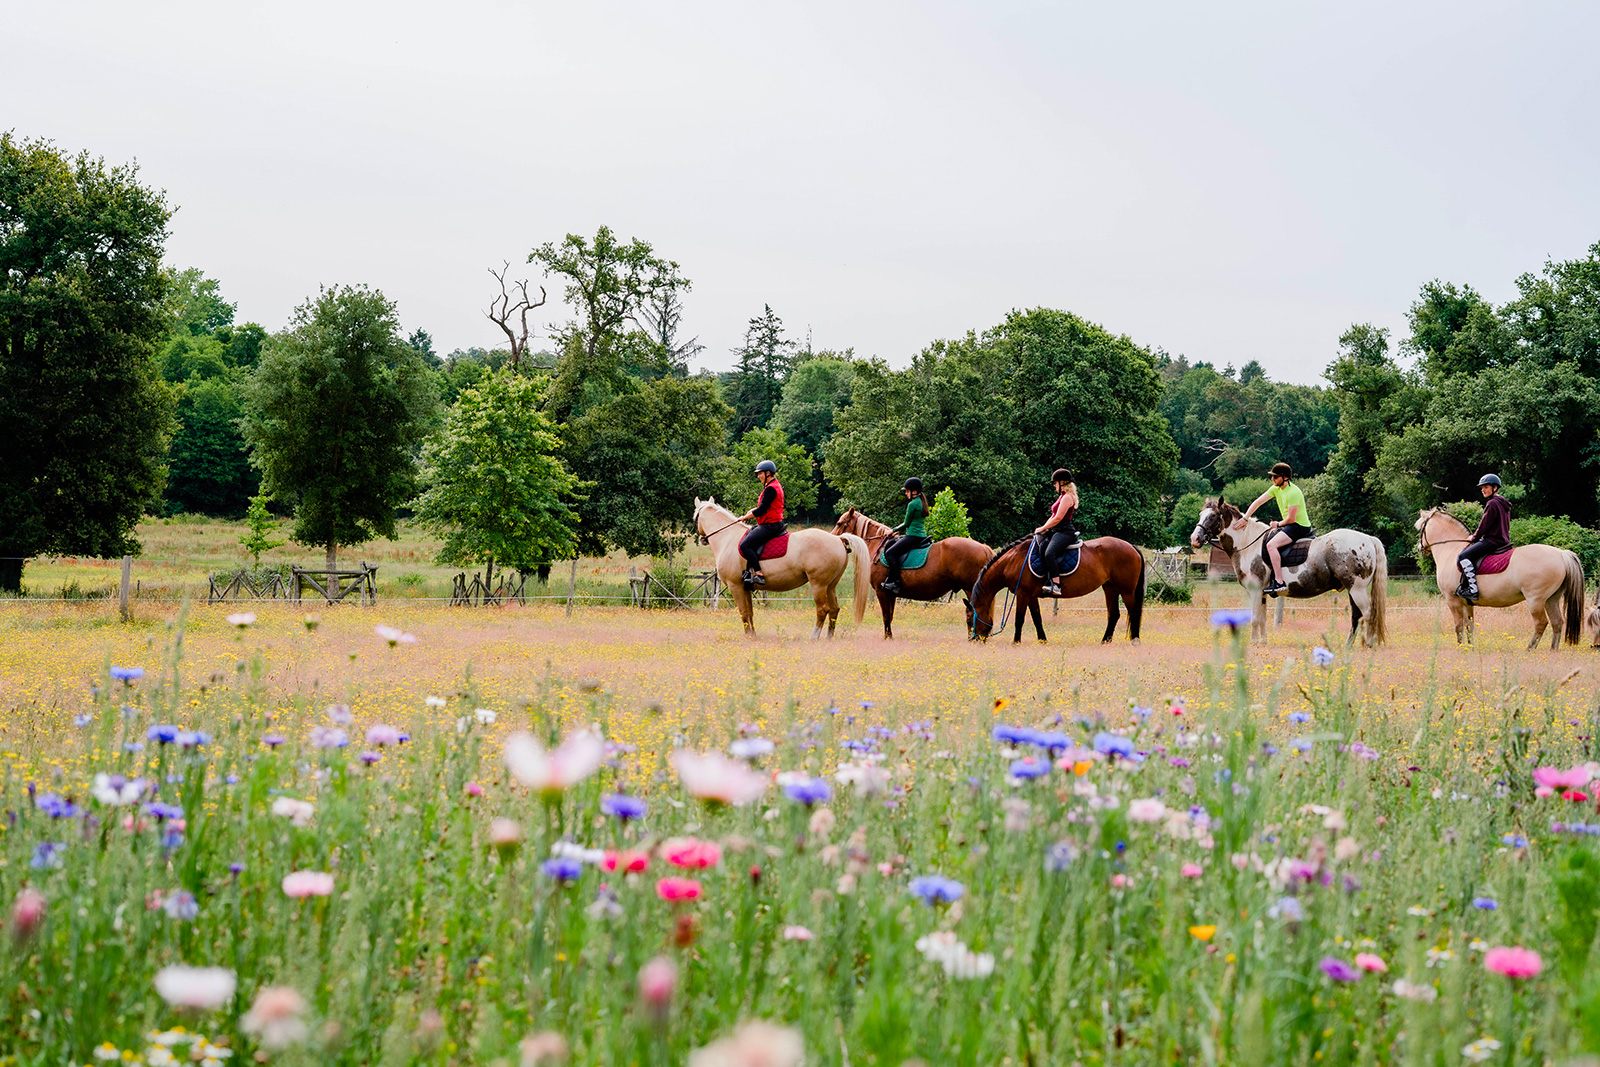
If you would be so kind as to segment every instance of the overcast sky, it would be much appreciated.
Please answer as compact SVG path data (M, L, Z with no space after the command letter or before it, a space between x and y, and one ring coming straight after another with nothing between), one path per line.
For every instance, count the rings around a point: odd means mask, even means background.
M482 313L494 284L484 270L570 232L591 234L599 224L649 241L693 280L685 324L707 347L696 367L725 368L749 320L768 302L795 335L901 365L932 340L994 325L1013 307L1065 307L1141 344L1221 364L1259 359L1275 379L1316 381L1350 322L1373 321L1399 333L1419 286L1435 277L1470 283L1497 302L1514 295L1514 277L1600 240L1600 3L1439 3L882 3L279 3L266 4L6 3L0 127L139 167L175 204L168 259L216 277L241 318L275 329L322 283L370 283L397 302L405 329L427 328L440 352L502 339Z

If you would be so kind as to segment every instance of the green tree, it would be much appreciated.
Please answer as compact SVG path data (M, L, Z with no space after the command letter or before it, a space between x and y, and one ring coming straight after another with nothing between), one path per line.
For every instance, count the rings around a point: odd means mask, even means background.
M936 494L925 523L929 538L936 540L951 537L971 537L969 516L965 504L958 501L953 490L947 487Z
M817 500L817 485L812 458L803 446L789 441L782 432L774 428L752 429L735 443L727 454L716 461L715 497L739 513L751 506L760 492L760 485L753 473L754 465L764 459L771 459L778 467L780 481L784 488L787 513L792 517L804 515L815 507Z
M1409 310L1410 335L1402 347L1422 360L1427 377L1435 382L1457 374L1476 374L1490 367L1505 365L1516 358L1513 336L1500 321L1491 305L1470 287L1434 280L1424 285L1418 299Z
M1174 545L1186 545L1198 521L1200 513L1204 506L1205 496L1197 492L1189 492L1178 498L1174 505L1170 521L1165 533L1163 547Z
M832 436L838 414L850 403L858 360L851 349L839 353L824 350L796 364L783 386L781 397L773 411L771 425L819 459L825 457L827 440Z
M162 194L138 184L136 167L112 167L83 153L69 158L47 141L19 139L0 133L0 425L0 591L20 591L24 558L48 552L114 557L140 550L132 532L141 514L160 499L175 401L157 372L156 348L167 335L170 276L160 265L170 212Z
M240 545L252 556L252 566L259 567L259 558L262 553L283 545L286 541L272 537L277 521L268 509L268 498L263 493L251 497L246 515L247 532L239 538Z
M1340 355L1325 371L1340 404L1339 443L1329 462L1319 496L1328 502L1328 513L1314 516L1325 529L1352 528L1376 534L1387 542L1398 542L1405 535L1407 502L1385 489L1376 469L1379 452L1390 432L1418 419L1427 391L1406 374L1388 353L1388 331L1365 323L1350 327L1340 338Z
M583 484L566 469L559 456L560 442L556 427L541 412L545 384L505 370L495 373L463 392L441 431L424 446L421 461L422 492L414 505L418 524L444 538L436 562L451 566L487 565L490 578L496 564L528 572L538 564L575 556L578 503L583 499Z
M294 541L324 547L328 569L334 569L338 545L358 545L376 536L395 537L395 509L416 495L415 451L434 419L438 403L436 382L417 351L400 336L394 305L375 289L348 286L325 290L296 309L289 328L273 337L246 392L245 436L268 495L295 505Z
M732 432L737 436L755 428L767 426L780 399L794 360L796 343L784 337L783 321L765 304L762 315L748 321L744 344L734 352L740 358L737 367L723 377L724 395L735 411Z

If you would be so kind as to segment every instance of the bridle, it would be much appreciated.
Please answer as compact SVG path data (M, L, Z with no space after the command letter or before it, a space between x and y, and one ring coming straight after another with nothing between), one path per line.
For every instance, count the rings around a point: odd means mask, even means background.
M699 513L695 516L697 529L696 542L706 546L710 546L710 537L734 526L743 524L743 520L736 519L714 530L707 532L699 531Z
M1428 541L1427 528L1429 524L1440 512L1440 508L1429 509L1424 515L1419 532L1419 546L1424 553L1431 553L1433 546L1454 543L1470 543L1470 538L1458 538L1446 539L1434 542Z
M841 532L860 537L864 542L870 545L874 542L884 540L892 534L892 530L887 528L880 534L873 536L869 536L868 532L869 524L874 522L862 512L857 509L852 509L850 518Z
M982 587L989 568L1014 548L1032 541L1034 535L1031 534L1016 540L1005 546L991 557L980 570L969 598L968 605L971 615L969 622L969 640L980 639L975 628L980 619L976 605L978 590ZM1025 552L1019 564L1019 571L1015 588L1006 591L1011 595L998 626L988 619L980 620L989 628L989 632L985 637L1002 632L1019 591L1028 564Z
M1215 508L1208 508L1218 520L1218 532L1204 543L1220 548L1229 556L1241 554L1246 551L1272 531L1272 526L1266 526L1262 532L1245 545L1235 547L1231 549L1224 547L1220 544L1220 537L1223 529L1229 528L1230 524L1224 520L1221 511ZM1197 529L1201 525L1197 523Z

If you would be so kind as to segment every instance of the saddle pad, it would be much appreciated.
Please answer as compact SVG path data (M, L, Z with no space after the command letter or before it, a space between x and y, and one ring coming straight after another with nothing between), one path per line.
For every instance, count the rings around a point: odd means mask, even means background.
M905 571L919 569L925 565L931 549L931 545L927 547L911 550L906 556L901 569ZM877 562L887 566L885 552L890 542L886 540L877 557Z
M782 557L786 552L790 534L784 533L768 542L763 548L759 558L763 560Z
M1509 565L1514 549L1485 557L1476 569L1479 575L1502 573Z
M1303 539L1294 542L1280 550L1280 557L1285 568L1296 566L1305 562L1314 539Z
M1034 576L1042 579L1046 577L1043 572L1042 547L1040 539L1036 538L1031 542L1027 560L1029 568ZM1056 577L1068 577L1077 570L1081 559L1081 541L1078 546L1068 551L1061 560L1062 570Z

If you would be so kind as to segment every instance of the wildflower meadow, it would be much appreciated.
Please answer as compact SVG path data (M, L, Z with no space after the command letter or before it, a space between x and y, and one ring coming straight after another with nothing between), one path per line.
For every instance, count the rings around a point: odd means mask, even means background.
M708 635L728 618L615 614L569 627L554 612L499 612L469 648L454 615L235 613L197 607L129 636L60 613L7 619L0 885L8 928L0 958L0 1064L207 1064L908 1064L1581 1064L1600 1049L1600 968L1591 964L1600 917L1595 699L1576 654L1457 650L1421 621L1379 652L1347 652L1310 621L1253 650L1230 612L1169 614L1140 645L1102 649L1063 625L1063 647L968 645L941 614L891 646L863 635L828 644ZM625 664L598 631L639 625L659 638Z

